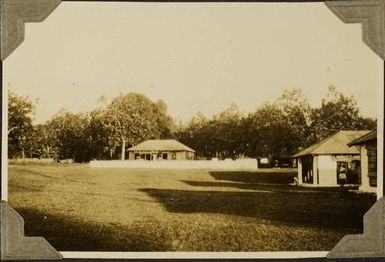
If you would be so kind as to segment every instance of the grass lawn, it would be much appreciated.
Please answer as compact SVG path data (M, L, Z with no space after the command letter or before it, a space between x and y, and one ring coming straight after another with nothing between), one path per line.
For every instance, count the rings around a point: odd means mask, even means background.
M26 234L33 236L43 236L59 251L277 251L293 251L330 250L345 234L362 232L362 215L375 203L375 196L371 194L354 193L335 189L322 189L292 186L294 170L224 171L196 170L155 170L90 168L85 165L71 164L57 164L53 165L9 165L9 203L25 218Z

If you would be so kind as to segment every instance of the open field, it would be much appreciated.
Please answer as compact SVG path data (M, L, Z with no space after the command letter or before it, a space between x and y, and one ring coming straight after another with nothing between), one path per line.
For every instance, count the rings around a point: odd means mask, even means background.
M54 164L50 165L9 165L9 203L26 219L26 234L43 236L57 249L63 251L214 251L330 250L345 234L361 232L363 215L375 201L375 196L370 194L358 194L335 188L318 189L293 186L293 170L226 171L194 170L157 170L90 168L85 165L71 164Z

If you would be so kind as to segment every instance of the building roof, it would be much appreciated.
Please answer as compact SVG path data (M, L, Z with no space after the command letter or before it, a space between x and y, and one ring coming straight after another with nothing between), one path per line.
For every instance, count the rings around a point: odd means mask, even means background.
M377 130L374 130L352 141L348 144L349 146L360 145L365 143L371 141L377 140Z
M194 150L190 148L176 140L172 139L167 139L165 140L148 140L141 143L128 149L128 151L184 151L195 152Z
M309 155L319 155L340 154L359 154L359 151L357 147L349 147L348 144L352 141L369 133L369 130L363 130L361 131L340 131L329 137L301 151L293 156L294 157Z

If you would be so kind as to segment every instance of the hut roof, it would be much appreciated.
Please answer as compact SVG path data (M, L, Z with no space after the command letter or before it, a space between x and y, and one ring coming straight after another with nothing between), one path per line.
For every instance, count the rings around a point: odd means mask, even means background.
M176 140L172 139L168 139L164 140L148 140L141 143L128 149L128 151L184 151L195 152L194 150Z
M356 139L369 133L369 130L364 130L360 131L340 131L329 137L301 151L292 157L297 157L307 155L319 155L340 154L359 154L359 151L357 147L349 147L348 144L352 141Z
M360 145L365 143L369 141L372 141L377 140L377 130L374 130L352 141L348 144L349 146Z

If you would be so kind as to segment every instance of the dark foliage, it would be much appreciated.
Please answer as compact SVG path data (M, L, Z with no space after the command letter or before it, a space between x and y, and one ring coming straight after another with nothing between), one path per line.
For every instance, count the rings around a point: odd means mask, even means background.
M108 104L104 98L99 100L103 103L93 111L82 114L75 114L62 109L45 123L33 126L32 122L35 106L27 97L21 97L11 92L9 94L9 157L30 157L62 159L72 159L77 162L84 162L94 159L125 159L125 153L127 148L148 139L159 139L174 138L196 150L198 158L203 159L220 158L218 159L253 157L266 157L272 159L289 157L297 151L341 130L371 130L376 128L376 120L362 117L354 97L348 97L337 91L336 87L330 86L328 95L322 99L320 108L311 108L306 98L300 89L285 90L280 98L273 103L264 103L253 112L248 114L242 113L235 104L209 119L200 112L186 124L176 126L173 119L168 115L166 103L161 100L154 102L142 94L130 93L116 97Z
M359 113L359 109L354 98L345 96L337 91L335 87L330 86L328 96L323 99L320 108L311 108L301 90L299 89L285 90L280 99L273 103L266 103L256 108L255 112L245 115L241 114L235 105L210 119L199 113L189 123L180 127L176 135L181 142L195 149L199 157L206 158L216 157L221 158L264 157L272 159L289 157L300 150L341 130L371 130L376 128L376 120L364 117Z

